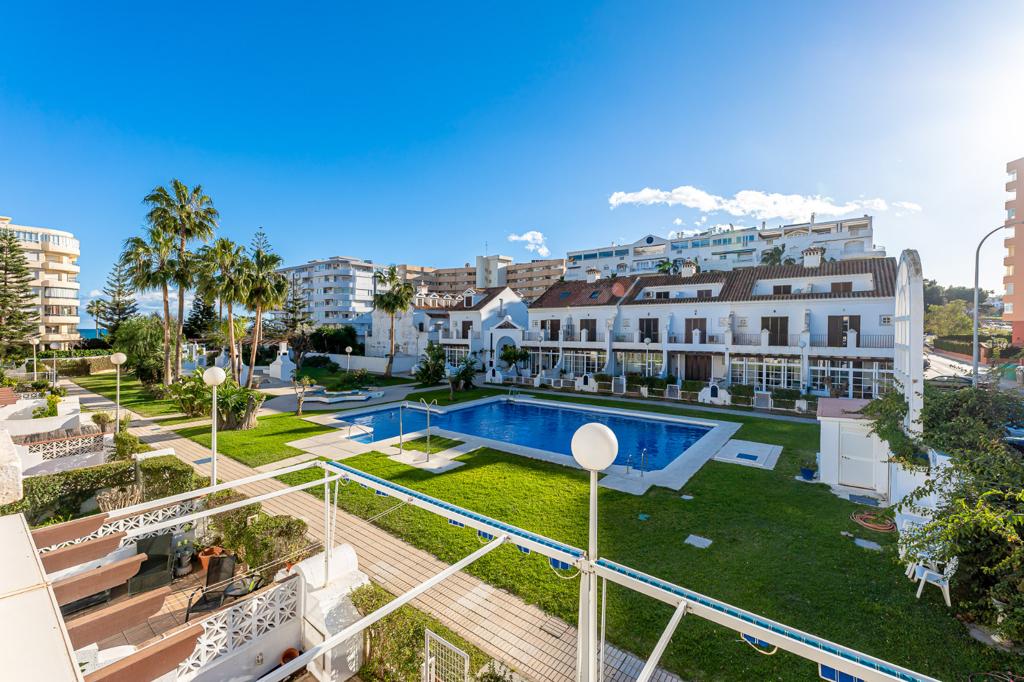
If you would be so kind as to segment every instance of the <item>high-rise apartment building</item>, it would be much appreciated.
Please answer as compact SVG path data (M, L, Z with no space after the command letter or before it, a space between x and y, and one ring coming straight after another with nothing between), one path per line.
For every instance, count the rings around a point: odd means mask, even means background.
M278 270L288 278L289 286L300 293L307 303L307 312L316 326L340 326L352 324L361 330L353 319L373 310L374 273L378 267L371 262L356 258L335 256L325 259L313 260L301 265L289 266Z
M454 295L461 294L471 288L480 289L504 286L508 286L518 293L523 300L529 302L538 297L565 274L565 259L540 259L522 263L514 263L512 257L501 255L477 256L475 266L466 263L463 267L449 268L438 268L424 274L419 281L437 293Z
M25 254L32 276L31 285L39 320L38 337L42 346L66 349L80 340L79 327L79 266L80 244L70 232L53 229L18 225L11 222L11 218L0 216L0 229L10 229L19 241Z
M1007 252L1004 259L1005 271L1003 280L1005 289L1003 313L1003 320L1012 323L1012 343L1017 346L1024 342L1024 269L1016 267L1017 263L1016 246L1018 245L1017 232L1024 234L1020 225L1007 228L1008 232L1004 242ZM1024 157L1007 163L1008 176L1005 188L1011 195L1005 203L1006 214L1005 219L1006 224L1017 223L1024 219L1024 198L1020 193L1024 186Z

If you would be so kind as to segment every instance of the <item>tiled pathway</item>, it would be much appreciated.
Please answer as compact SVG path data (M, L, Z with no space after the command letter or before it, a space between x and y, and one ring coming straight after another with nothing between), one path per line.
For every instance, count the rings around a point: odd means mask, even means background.
M436 617L492 657L503 662L528 679L549 682L570 682L575 679L576 629L505 591L497 589L461 571L411 603ZM344 511L337 513L337 538L355 547L361 570L394 594L402 594L448 566L435 557ZM130 430L144 442L158 448L173 447L177 456L208 476L209 464L196 465L194 461L211 456L210 450L178 435L150 420L136 418ZM310 495L300 492L263 502L263 509L270 513L287 514L307 520L311 537L323 541L323 503ZM606 658L606 681L615 682L634 680L643 666L643 659L610 646ZM255 470L224 456L218 458L218 477L224 481L252 476ZM112 406L111 401L64 381L71 395L78 395L83 405L94 409ZM265 480L241 488L242 493L252 496L288 487L276 480ZM652 679L656 682L672 682L680 680L675 674L659 669Z

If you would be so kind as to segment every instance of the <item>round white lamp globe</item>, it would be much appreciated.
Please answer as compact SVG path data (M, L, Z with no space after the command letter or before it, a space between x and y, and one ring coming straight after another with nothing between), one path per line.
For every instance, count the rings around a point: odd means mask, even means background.
M119 366L126 362L127 358L126 354L121 352L117 352L112 354L110 358L111 363L115 365L115 366Z
M353 349L350 345L345 348L345 352L349 354L352 353Z
M574 433L571 442L571 449L574 459L582 468L592 471L602 471L611 465L614 461L618 451L617 439L613 431L606 425L594 422L583 425Z
M226 373L222 368L215 366L211 366L203 372L203 379L204 383L209 386L219 386L226 380Z
M31 344L34 346L38 346L40 342L41 341L37 338L33 338L32 340L31 338Z

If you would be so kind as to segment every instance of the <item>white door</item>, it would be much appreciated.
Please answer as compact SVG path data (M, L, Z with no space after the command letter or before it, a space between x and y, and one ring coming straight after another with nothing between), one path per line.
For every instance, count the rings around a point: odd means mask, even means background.
M841 426L839 448L839 485L870 489L874 489L874 463L873 440L870 434L866 429L852 428L845 426Z

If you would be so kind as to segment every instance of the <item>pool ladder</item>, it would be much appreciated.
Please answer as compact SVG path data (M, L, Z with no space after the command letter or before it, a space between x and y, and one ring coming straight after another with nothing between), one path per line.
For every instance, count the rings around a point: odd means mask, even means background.
M514 402L516 397L520 392L518 387L510 387L508 394L508 400Z
M640 465L639 469L641 478L643 478L647 449L643 448L640 454ZM633 455L631 454L627 456L626 465L626 471L627 477L631 472L633 459Z

